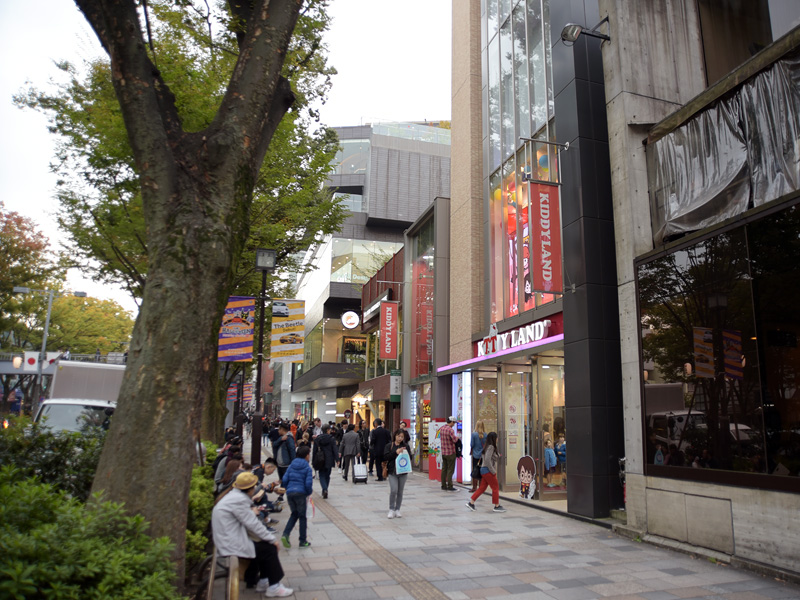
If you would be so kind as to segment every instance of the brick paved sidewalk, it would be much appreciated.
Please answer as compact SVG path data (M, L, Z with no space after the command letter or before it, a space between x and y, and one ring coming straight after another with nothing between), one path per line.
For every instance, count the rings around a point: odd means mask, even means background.
M370 480L368 485L345 483L334 469L328 501L321 499L318 480L314 480L316 516L309 524L310 549L297 549L297 526L291 535L292 549L281 549L280 556L286 575L285 584L295 589L295 598L304 600L437 599L467 600L486 598L539 600L578 600L600 598L661 600L703 598L734 600L758 600L772 598L800 598L799 586L619 537L605 528L515 504L506 504L507 514L492 514L489 495L477 500L478 512L470 512L465 506L469 492L441 492L438 482L428 481L426 476L412 473L406 486L401 519L387 520L389 485ZM279 514L279 534L289 515L286 511ZM264 596L248 589L241 597L252 599Z

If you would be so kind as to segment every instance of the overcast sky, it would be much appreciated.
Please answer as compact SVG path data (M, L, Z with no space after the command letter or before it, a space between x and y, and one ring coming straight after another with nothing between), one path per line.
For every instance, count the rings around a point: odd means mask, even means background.
M334 20L326 39L329 49L329 63L338 70L328 101L321 109L323 123L333 126L355 125L378 121L450 120L451 0L332 0L330 13ZM99 54L101 49L88 25L71 0L42 0L35 2L0 0L0 123L2 134L0 149L0 199L8 210L16 211L32 218L55 246L61 237L55 221L55 177L48 171L54 152L54 137L48 133L45 117L37 112L15 108L11 96L25 88L27 82L43 88L51 78L59 76L52 62L65 59L75 63ZM131 311L136 307L122 290L109 289L84 279L76 272L70 274L70 287L103 298L113 298Z

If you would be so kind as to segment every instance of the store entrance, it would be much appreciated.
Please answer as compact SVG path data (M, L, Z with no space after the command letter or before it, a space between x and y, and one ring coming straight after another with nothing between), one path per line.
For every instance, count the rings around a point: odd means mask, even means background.
M564 388L564 365L563 352L559 351L549 355L538 355L534 357L534 365L536 397L533 403L534 411L533 420L535 431L533 437L531 451L537 468L536 479L537 497L541 500L566 500L567 495L566 430Z
M501 489L505 491L513 491L520 488L519 467L521 458L529 454L531 443L531 413L532 367L527 359L519 364L503 364L500 375L501 387L500 402L499 445L504 456L498 474L498 478Z

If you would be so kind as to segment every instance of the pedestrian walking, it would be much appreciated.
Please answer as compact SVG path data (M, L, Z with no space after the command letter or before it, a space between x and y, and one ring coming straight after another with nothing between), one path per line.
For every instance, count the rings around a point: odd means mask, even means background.
M291 511L291 515L286 524L281 540L283 546L287 548L291 546L289 537L295 525L299 520L299 548L305 548L311 545L307 538L307 502L313 491L312 469L309 463L310 455L310 448L305 446L297 449L297 455L290 465L281 481L286 494L287 502Z
M347 481L351 469L351 465L355 466L355 456L360 452L360 440L358 434L356 433L354 424L348 424L346 433L343 435L341 447L343 480Z
M360 451L362 463L366 466L368 464L370 432L366 421L361 419L358 431L360 446Z
M458 439L452 427L456 421L455 416L449 416L447 420L446 424L440 428L440 436L442 463L441 480L441 489L445 491L457 491L453 485L453 477L456 461L456 445Z
M473 493L466 505L470 510L476 511L475 502L483 493L491 485L492 493L493 512L507 512L499 503L499 485L497 479L497 466L499 461L500 455L497 449L497 432L491 432L487 435L486 440L482 453L481 482L477 491Z
M476 429L471 436L471 452L473 465L471 474L472 482L472 493L476 491L481 478L480 471L480 461L484 445L486 439L485 426L483 420L479 420L476 424Z
M398 473L397 461L400 456L405 454L409 471L410 467L411 454L409 445L405 440L405 435L403 429L397 429L394 434L394 439L392 443L387 445L384 454L384 459L387 464L387 475L390 490L388 519L401 518L400 508L402 503L404 487L408 476L408 472Z
M392 440L390 433L384 428L382 419L377 419L373 422L375 428L372 433L373 446L372 450L376 465L377 475L377 481L385 481L383 473L384 453L386 446L390 444Z
M346 430L347 422L348 421L344 421L340 424L336 423L335 429L332 434L336 443L336 462L340 472L342 472L342 464L341 445L343 436Z
M322 490L322 497L327 499L330 482L330 477L332 469L336 464L336 444L332 435L330 435L330 425L325 424L321 428L321 434L314 440L314 455L312 464L319 474L319 479Z

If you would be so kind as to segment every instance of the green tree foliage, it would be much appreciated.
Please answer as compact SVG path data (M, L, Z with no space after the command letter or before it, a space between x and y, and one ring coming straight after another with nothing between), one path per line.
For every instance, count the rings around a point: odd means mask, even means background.
M148 260L147 235L139 183L139 175L113 85L107 58L86 62L81 70L66 62L58 64L68 81L47 92L33 89L16 97L17 104L41 110L50 117L50 130L59 138L53 169L58 175L59 224L69 234L69 250L78 267L97 280L125 286L137 300L141 297L146 280ZM231 293L252 294L260 287L260 277L253 272L254 250L259 247L276 248L283 271L299 269L297 255L328 233L338 229L346 213L323 186L339 144L334 131L318 125L312 103L324 99L335 71L326 65L326 53L320 37L329 24L324 1L309 2L300 17L284 66L284 76L289 79L297 99L274 135L256 183L250 221L250 236L241 258ZM152 25L152 57L174 95L185 132L198 132L211 125L238 57L236 38L237 22L226 13L207 9L204 3L158 1L148 3ZM286 280L276 276L269 284L273 296L287 295Z
M42 483L49 484L77 499L84 501L88 498L105 437L105 431L98 427L88 427L81 433L52 431L35 424L24 418L15 418L7 429L0 429L0 465L15 465L18 477L29 478L36 476Z
M0 597L19 600L44 599L116 599L163 600L180 598L172 583L175 565L170 560L171 544L167 538L152 539L146 532L148 524L141 516L127 517L121 505L108 502L84 504L52 486L22 476L22 472L5 465L0 470Z

